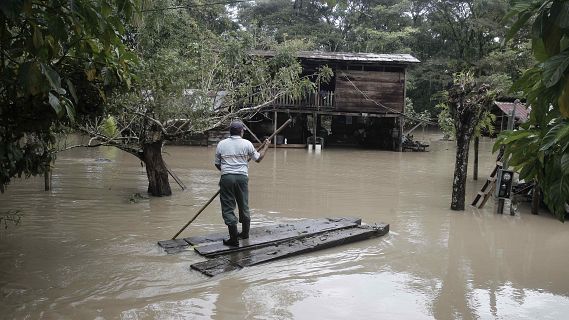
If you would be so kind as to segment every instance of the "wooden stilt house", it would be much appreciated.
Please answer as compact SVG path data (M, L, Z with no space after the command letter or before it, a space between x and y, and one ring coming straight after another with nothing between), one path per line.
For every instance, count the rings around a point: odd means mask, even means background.
M311 93L297 99L285 96L274 102L267 110L264 116L265 122L251 122L250 127L257 132L271 132L272 127L278 126L291 117L294 122L274 141L278 144L306 145L307 142L323 140L325 145L360 145L400 151L404 121L406 68L420 61L409 54L385 54L301 51L297 53L305 74L314 74L319 67L328 66L334 71L334 77L327 83L320 83L315 93ZM269 51L253 51L254 56L272 57L276 53Z

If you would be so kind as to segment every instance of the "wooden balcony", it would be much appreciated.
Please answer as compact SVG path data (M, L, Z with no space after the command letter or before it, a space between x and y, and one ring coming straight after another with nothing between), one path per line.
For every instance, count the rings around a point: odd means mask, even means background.
M282 108L291 109L314 110L327 111L331 111L335 110L334 101L334 92L330 91L320 91L319 93L313 92L306 93L304 96L295 98L289 95L285 95L278 98L272 105L276 109Z

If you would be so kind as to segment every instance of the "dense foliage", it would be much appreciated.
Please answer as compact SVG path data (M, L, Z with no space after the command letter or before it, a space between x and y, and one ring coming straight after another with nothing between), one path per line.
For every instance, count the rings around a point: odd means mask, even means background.
M74 122L78 111L99 106L104 96L104 85L115 79L128 82L130 78L129 69L135 57L123 44L121 36L125 32L124 23L134 16L136 0L78 0L74 1L58 0L41 1L19 0L2 0L0 6L0 191L4 192L4 188L14 176L39 174L47 170L53 157L51 150L55 133L62 129L62 125Z
M517 18L510 32L510 36L520 31L520 27L530 23L531 29L532 51L537 62L533 67L525 72L522 78L515 83L515 88L523 90L531 107L530 119L520 130L501 134L496 142L495 149L504 146L506 156L510 157L510 165L520 172L520 179L536 182L543 192L544 200L549 209L561 220L565 219L565 206L569 201L569 54L569 1L555 0L538 1L522 0L515 2L509 15Z
M296 41L279 43L274 42L272 47L278 54L272 58L257 57L250 54L255 39L250 33L240 30L228 17L223 6L204 6L197 10L190 6L178 6L176 1L160 1L143 7L141 21L135 26L130 26L130 42L140 57L140 63L135 71L137 78L131 87L118 90L106 101L104 113L86 116L78 127L85 133L93 137L91 145L108 145L117 147L138 157L145 165L149 181L149 193L156 196L171 195L168 177L168 171L161 152L164 142L189 134L198 133L225 125L234 117L244 118L258 113L262 107L284 95L296 97L315 89L315 84L302 74L302 68L293 53L298 44ZM318 76L330 78L330 71L324 68Z
M140 157L146 142L162 141L180 133L204 130L233 115L233 106L262 105L280 94L299 95L312 85L300 76L300 67L291 54L295 50L353 51L387 53L411 53L423 62L408 73L406 104L413 116L442 113L450 129L454 127L451 107L435 108L440 92L453 82L452 74L470 69L477 83L489 83L493 91L506 92L515 81L514 90L507 95L522 97L519 92L524 91L534 111L525 132L499 138L524 178L538 180L546 192L546 201L555 212L561 212L563 197L569 193L566 174L569 161L566 142L569 87L567 79L567 20L567 1L555 0L540 1L472 0L442 1L420 0L298 0L248 1L227 5L198 0L170 0L152 1L124 0L39 0L5 0L0 3L0 191L14 176L38 174L48 169L53 157L54 135L72 124L91 134L102 144L115 145ZM281 52L273 60L255 59L246 53L251 49L273 49ZM512 25L501 19L508 11L519 18ZM491 116L484 116L480 122L487 125ZM329 70L322 70L320 76L329 77ZM520 153L535 149L531 156ZM536 61L535 66L519 78ZM225 113L214 113L224 107Z

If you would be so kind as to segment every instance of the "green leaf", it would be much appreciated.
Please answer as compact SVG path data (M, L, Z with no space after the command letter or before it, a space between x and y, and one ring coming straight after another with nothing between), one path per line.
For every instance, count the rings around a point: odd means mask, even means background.
M75 103L79 103L79 100L77 95L76 92L75 88L72 82L68 79L66 79L66 82L70 93L71 93L73 100L74 98Z
M563 219L565 215L565 204L569 199L569 175L564 175L560 172L556 170L551 170L551 172L545 176L546 178L542 186L544 196L544 200L548 207L559 219Z
M563 127L563 123L558 123L546 132L542 142L542 146L539 151L546 151L554 146L559 143L559 141L557 137L559 132Z
M54 70L53 70L49 65L41 63L42 72L45 76L49 82L51 89L59 93L61 92L61 79L58 73Z
M117 126L116 119L112 116L108 116L103 122L100 129L102 132L104 134L108 137L114 137L116 136L118 131Z
M525 11L532 11L540 4L533 1L527 0L514 0L511 4L509 12L508 12L504 18L504 20L506 20L512 17L517 14L519 14Z
M49 103L56 113L59 118L60 116L61 118L63 109L62 107L59 98L56 96L51 92L49 92Z
M564 28L569 28L569 2L565 1L563 2L559 1L555 4L558 4L558 8L555 9L557 9L559 13L557 17L556 18L556 23L559 27Z
M534 133L532 131L524 130L519 130L517 131L513 131L505 136L505 137L501 142L501 143L506 145L517 140L530 136L530 135Z
M569 65L569 50L565 50L565 51L551 58L544 63L544 77L545 83L548 88L553 86L557 84L563 75L565 71Z
M65 107L65 109L66 113L72 124L75 123L75 115L76 115L74 106L70 100L64 97L63 97L61 102Z
M44 41L42 33L40 29L36 27L33 27L34 31L32 39L33 44L36 49L38 49L43 46Z
M553 56L557 55L560 51L560 41L562 36L562 32L558 26L552 24L548 24L546 32L543 37L544 42L546 51L548 55Z
M561 168L564 174L569 175L569 153L564 153L561 158Z
M514 23L508 31L505 38L506 42L512 39L513 36L519 32L520 28L526 24L529 19L533 16L533 12L529 11L528 12L524 12Z
M568 140L569 142L569 122L566 122L566 121L559 124L560 127L558 131L557 132L556 139L561 140Z
M112 12L112 8L108 1L102 1L101 6L101 14L106 17L108 17Z
M536 166L534 160L526 165L524 165L519 174L519 179L527 180L531 180L535 178L536 169L535 171Z
M0 12L1 12L7 17L12 19L16 19L22 10L24 5L24 1L22 0L3 0L1 1L0 2Z
M549 58L549 56L546 51L545 46L542 39L540 38L536 38L532 39L532 51L534 56L539 62L543 62Z

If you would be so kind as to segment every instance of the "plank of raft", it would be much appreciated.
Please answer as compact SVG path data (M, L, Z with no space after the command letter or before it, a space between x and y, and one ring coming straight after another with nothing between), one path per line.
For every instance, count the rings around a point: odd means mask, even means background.
M223 256L219 256L219 257L190 265L191 268L211 277L225 272L241 269L242 267Z
M333 218L311 219L297 221L275 225L260 227L255 227L250 229L250 236L251 238L272 232L274 233L281 232L286 232L294 230L303 229L307 226L319 224L328 224L332 222L348 221L358 225L361 224L361 219L349 217L341 217L339 218ZM219 233L202 236L195 236L184 238L185 241L192 245L198 245L217 242L221 242L224 238L228 237L227 231L222 233Z
M192 269L199 271L208 276L214 276L218 274L251 266L266 262L333 247L349 243L365 240L382 236L389 232L389 224L379 224L374 226L358 226L350 228L330 231L320 234L298 239L294 239L281 243L261 248L244 251L235 252L206 261L197 263L191 265Z
M232 247L223 245L221 241L210 244L206 244L193 248L200 254L209 257L230 252L246 250L253 248L260 247L280 242L291 239L305 237L309 236L327 231L353 227L361 224L361 219L326 219L326 221L319 220L319 223L313 220L309 220L305 223L291 226L286 224L274 226L268 229L263 233L250 234L250 239L240 240L240 247Z
M169 239L171 240L166 240L158 241L158 245L163 248L164 248L167 253L175 253L183 251L185 248L189 247L190 244L186 241L182 239L173 239L175 240Z

